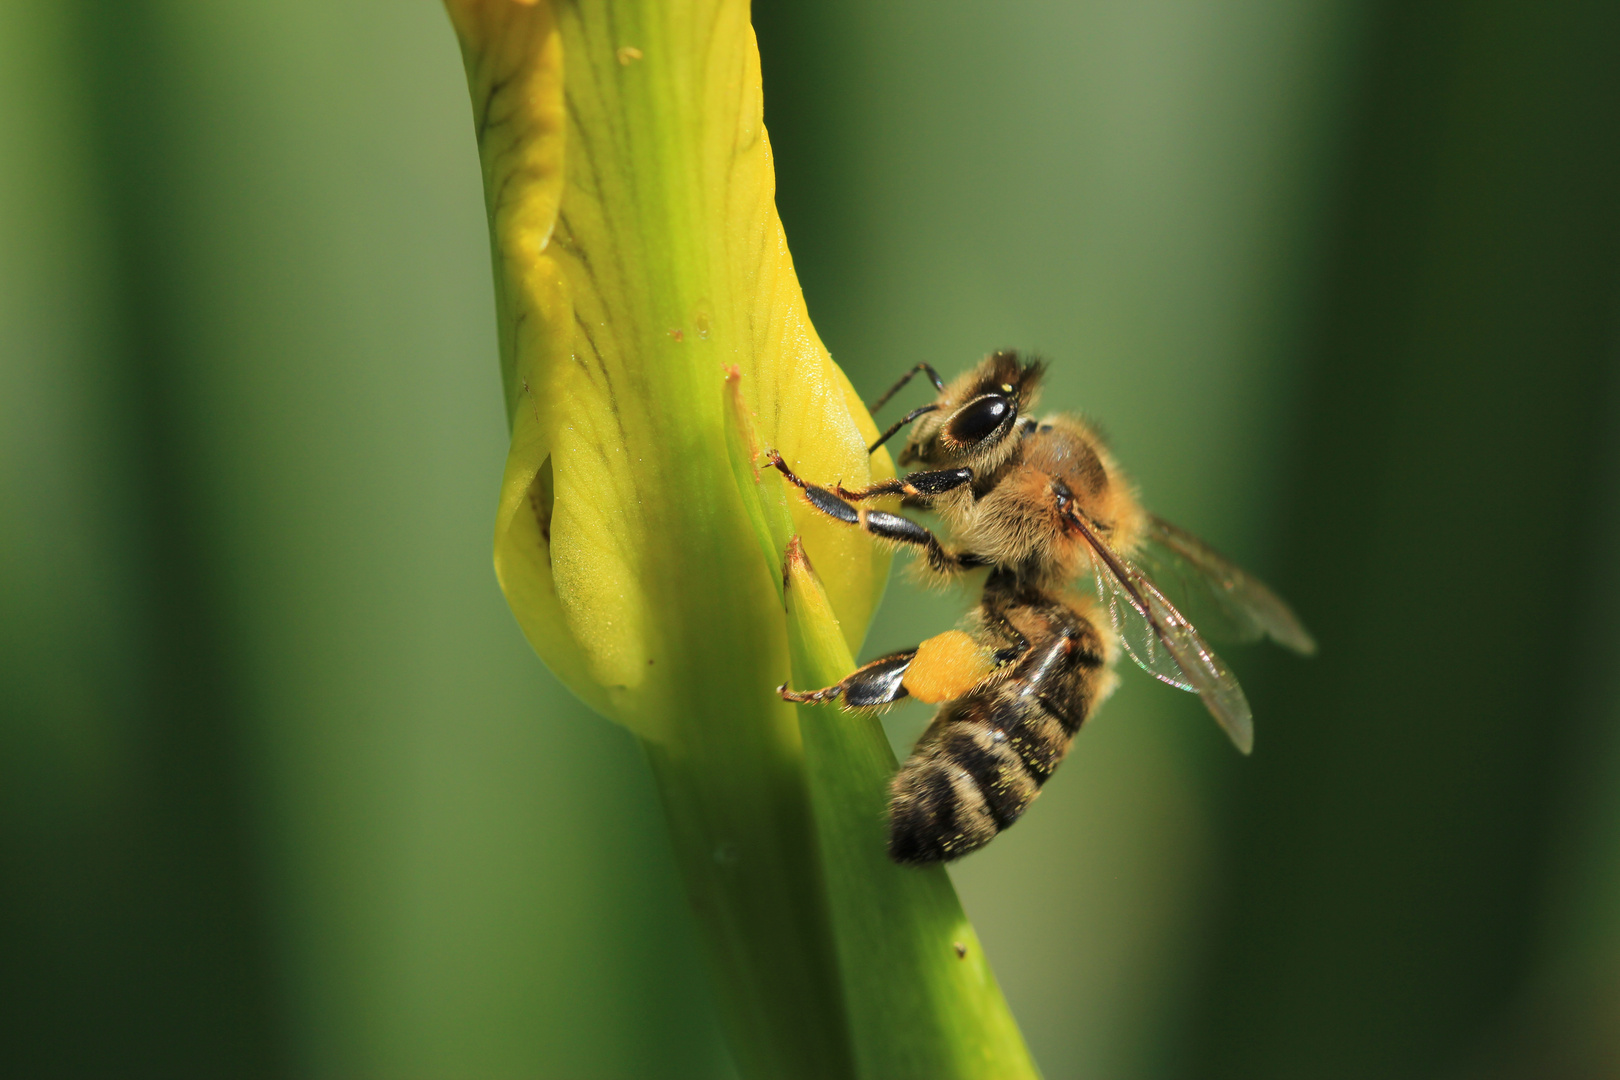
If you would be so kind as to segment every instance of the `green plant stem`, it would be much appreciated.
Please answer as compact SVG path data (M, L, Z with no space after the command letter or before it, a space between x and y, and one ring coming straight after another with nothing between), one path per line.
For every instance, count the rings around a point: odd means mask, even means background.
M942 871L910 872L887 864L880 826L882 793L893 762L871 722L818 724L809 766L798 712L774 691L790 674L789 628L814 644L799 673L835 679L846 670L888 573L888 553L864 535L785 497L780 476L757 467L761 438L809 474L856 482L891 471L887 454L866 454L876 429L810 327L774 209L770 152L763 128L757 52L741 0L581 0L571 3L448 0L468 66L490 212L512 437L496 530L496 570L514 613L537 650L584 700L641 736L667 814L676 855L715 972L721 1013L742 1075L760 1080L931 1080L1032 1075L1020 1041ZM779 578L791 530L829 570L809 604Z
M818 863L806 778L799 757L764 739L741 739L729 729L708 736L686 731L679 750L643 739L667 818L680 870L715 974L722 1014L741 1074L747 1077L835 1078L855 1076L835 958L835 945Z
M896 762L875 715L843 713L831 706L800 706L801 727L840 966L861 1077L1009 1080L1039 1075L943 866L899 867L886 857L887 790ZM803 687L830 686L855 666L819 581L796 541L789 543L786 572L789 637L796 678Z

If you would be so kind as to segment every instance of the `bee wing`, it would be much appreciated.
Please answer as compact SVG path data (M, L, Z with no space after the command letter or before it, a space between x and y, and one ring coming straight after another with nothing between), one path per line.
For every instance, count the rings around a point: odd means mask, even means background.
M1214 637L1245 642L1259 641L1266 636L1298 654L1311 655L1317 651L1316 642L1287 604L1260 581L1225 558L1193 534L1155 516L1150 515L1139 559L1154 580L1172 591Z
M1198 694L1215 719L1242 753L1250 753L1253 741L1252 711L1235 677L1198 632L1141 570L1111 549L1082 521L1079 526L1092 549L1097 589L1122 644L1135 662L1150 674L1168 684Z

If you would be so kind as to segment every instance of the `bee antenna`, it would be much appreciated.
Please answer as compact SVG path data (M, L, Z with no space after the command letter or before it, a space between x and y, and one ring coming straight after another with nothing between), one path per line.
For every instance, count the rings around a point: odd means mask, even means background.
M910 369L886 392L874 403L869 408L869 412L875 413L879 410L919 372L926 372L936 391L943 391L945 386L944 382L935 369L927 363L923 362Z
M1028 361L1022 364L1021 380L1025 385L1037 383L1043 377L1048 365L1045 360L1037 356L1031 356Z
M939 409L939 405L931 404L914 410L898 421L885 431L868 449L868 454L873 453L900 430L921 416Z

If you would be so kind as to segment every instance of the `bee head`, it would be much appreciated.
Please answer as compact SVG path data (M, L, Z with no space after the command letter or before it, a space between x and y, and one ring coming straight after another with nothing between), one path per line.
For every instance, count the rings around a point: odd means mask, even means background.
M937 398L932 411L917 422L898 461L902 466L918 462L934 467L971 461L982 464L1003 457L1016 436L1019 423L1032 406L1045 365L1039 360L1022 361L1015 351L1000 351L989 356L975 368L946 386Z

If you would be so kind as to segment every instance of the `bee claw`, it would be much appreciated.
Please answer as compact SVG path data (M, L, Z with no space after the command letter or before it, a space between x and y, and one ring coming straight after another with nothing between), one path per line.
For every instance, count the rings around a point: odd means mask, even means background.
M784 701L801 704L825 704L836 700L842 690L842 684L836 684L832 687L813 691L795 691L789 688L788 684L784 683L777 688L777 692Z
M779 452L773 450L768 452L766 459L767 464L777 469L787 481L802 489L806 488L806 483L793 472L782 457Z

